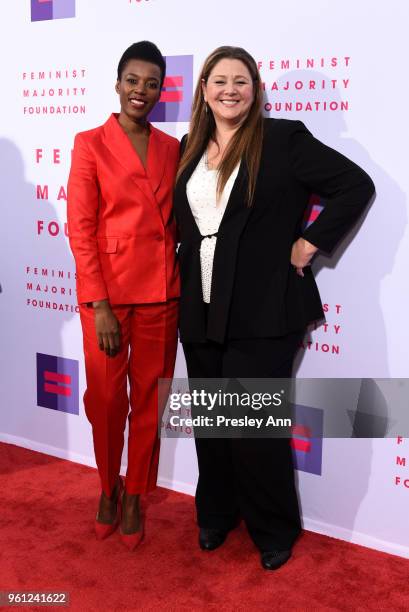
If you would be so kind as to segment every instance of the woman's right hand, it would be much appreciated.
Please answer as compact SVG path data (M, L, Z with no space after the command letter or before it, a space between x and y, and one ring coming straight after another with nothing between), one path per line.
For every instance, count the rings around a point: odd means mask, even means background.
M95 318L95 325L98 343L100 350L104 351L108 357L113 357L120 351L120 325L111 308L107 299L93 303Z
M291 263L294 267L298 275L302 277L304 276L303 268L309 265L311 260L313 256L318 250L314 245L302 238L300 238L293 243L291 254Z

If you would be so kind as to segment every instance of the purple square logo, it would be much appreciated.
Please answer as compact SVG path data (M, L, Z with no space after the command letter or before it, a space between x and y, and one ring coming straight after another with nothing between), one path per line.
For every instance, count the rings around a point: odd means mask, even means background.
M37 353L37 405L55 410L79 415L79 368L78 361L45 354Z
M292 429L292 436L291 443L295 468L299 470L318 475L322 474L322 446L323 424L323 410L304 405L295 404L293 407L295 424Z
M38 21L58 19L69 18L75 17L75 0L31 0L31 21Z
M153 122L186 122L190 120L193 91L193 55L186 55L182 56L171 56L165 57L166 63L166 76L164 81L160 100L150 114L149 120Z

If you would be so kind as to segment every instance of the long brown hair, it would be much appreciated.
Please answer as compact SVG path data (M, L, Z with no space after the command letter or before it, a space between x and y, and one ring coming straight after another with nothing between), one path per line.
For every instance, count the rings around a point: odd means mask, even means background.
M212 111L205 102L202 89L202 82L206 83L213 69L219 61L226 58L239 60L245 64L249 71L253 82L254 94L254 99L247 116L233 136L224 154L218 169L217 196L221 194L232 172L243 157L245 161L248 174L248 181L247 204L251 206L254 195L261 154L263 137L262 92L261 81L256 62L250 54L242 48L230 46L221 46L211 53L205 61L195 91L192 108L192 114L186 146L180 162L176 180L178 180L183 172L193 159L204 152L210 140L215 140L215 132L216 124Z

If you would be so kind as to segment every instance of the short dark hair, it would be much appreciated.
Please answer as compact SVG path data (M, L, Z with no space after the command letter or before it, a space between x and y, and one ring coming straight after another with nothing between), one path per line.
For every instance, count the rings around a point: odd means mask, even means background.
M127 63L132 59L146 61L156 65L161 69L161 85L162 87L166 72L166 63L164 58L157 46L153 43L149 41L139 41L141 42L134 43L125 50L118 64L117 75L118 80L121 80L121 77Z

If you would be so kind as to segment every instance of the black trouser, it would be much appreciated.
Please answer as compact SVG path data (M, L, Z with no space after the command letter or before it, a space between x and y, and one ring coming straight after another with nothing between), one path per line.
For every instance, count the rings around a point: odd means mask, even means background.
M242 516L255 545L261 550L286 550L291 548L301 529L298 501L295 485L291 448L288 438L195 438L199 470L199 477L196 494L196 504L199 527L228 530L234 527ZM189 378L290 378L295 353L304 332L298 332L279 338L262 338L229 340L223 345L211 342L183 344Z

